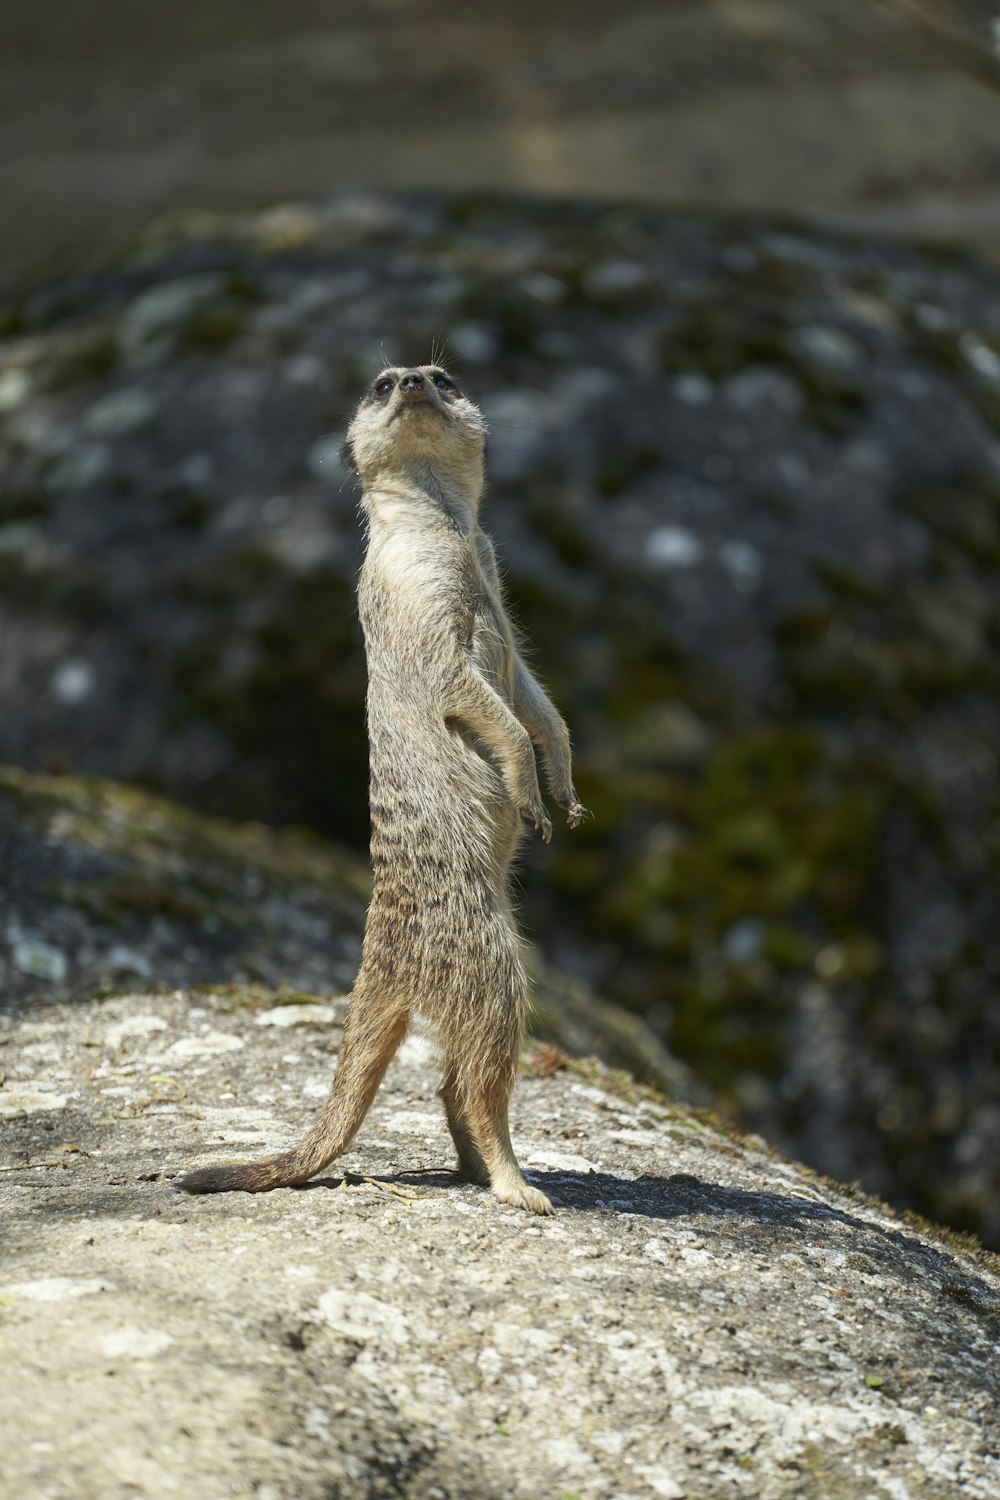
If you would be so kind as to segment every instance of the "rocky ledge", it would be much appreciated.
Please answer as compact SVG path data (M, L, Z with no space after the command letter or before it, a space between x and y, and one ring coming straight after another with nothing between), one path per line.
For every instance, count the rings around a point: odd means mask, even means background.
M329 1177L304 1189L191 1200L172 1190L174 1175L191 1164L279 1149L297 1136L330 1083L345 1002L311 1004L232 989L138 993L19 1011L3 1035L0 1110L7 1119L0 1201L8 1231L0 1297L5 1372L5 1465L11 1494L123 1497L254 1495L264 1500L375 1496L639 1500L643 1497L889 1497L893 1500L996 1496L1000 1482L996 1346L1000 1301L997 1261L904 1224L877 1202L856 1196L628 1080L545 1047L528 1058L513 1110L514 1143L527 1170L559 1202L555 1218L538 1222L455 1177L430 1049L420 1036L405 1043L356 1145Z

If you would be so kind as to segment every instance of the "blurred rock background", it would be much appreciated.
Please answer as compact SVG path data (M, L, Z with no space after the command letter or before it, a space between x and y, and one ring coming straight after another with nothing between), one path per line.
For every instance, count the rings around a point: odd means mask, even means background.
M11 0L0 17L1 197L10 208L0 251L0 759L35 772L91 772L156 789L202 813L304 828L364 853L363 663L352 597L360 550L353 491L335 456L350 407L382 356L420 360L437 339L489 415L493 474L486 516L504 555L512 604L577 738L580 788L596 819L525 858L523 908L567 1001L595 991L648 1031L624 1035L590 1009L583 1038L642 1072L634 1037L649 1035L649 1076L676 1081L813 1165L1000 1243L1000 788L1000 286L1000 95L991 86L986 5L758 0L596 7L486 5L457 16L418 1L242 7L95 4L56 23ZM10 771L1 800L6 994L45 996L136 974L170 983L256 978L315 986L331 942L331 984L343 984L358 885L331 925L320 913L337 880L282 854L270 907L253 939L254 883L235 896L236 833L221 864L197 831L183 860L128 792L96 806Z

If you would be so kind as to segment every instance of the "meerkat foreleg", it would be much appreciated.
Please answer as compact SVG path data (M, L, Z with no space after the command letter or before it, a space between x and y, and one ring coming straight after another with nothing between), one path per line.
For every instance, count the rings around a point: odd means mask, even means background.
M572 780L572 764L570 738L568 728L542 687L519 656L515 660L513 707L516 715L540 752L548 786L553 798L567 812L569 827L576 828L586 814Z
M520 814L540 830L545 843L551 840L552 824L542 801L532 740L524 726L492 687L470 666L463 664L455 673L450 684L445 707L448 716L458 720L480 737L497 757L512 801Z

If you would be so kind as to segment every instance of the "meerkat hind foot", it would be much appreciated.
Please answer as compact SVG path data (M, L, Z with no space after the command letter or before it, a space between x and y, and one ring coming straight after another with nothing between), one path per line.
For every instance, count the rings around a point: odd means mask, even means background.
M551 1215L554 1211L553 1202L543 1193L522 1180L517 1181L493 1184L491 1190L498 1200L508 1205L541 1215Z

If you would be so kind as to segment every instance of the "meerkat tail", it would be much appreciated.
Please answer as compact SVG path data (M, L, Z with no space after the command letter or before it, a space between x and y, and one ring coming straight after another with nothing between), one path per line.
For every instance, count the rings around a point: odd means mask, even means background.
M409 1008L395 1006L368 986L355 985L331 1094L303 1141L291 1150L259 1162L200 1168L186 1175L176 1184L180 1190L197 1195L233 1191L256 1193L304 1183L341 1155L350 1143L365 1118L384 1075L407 1031Z

